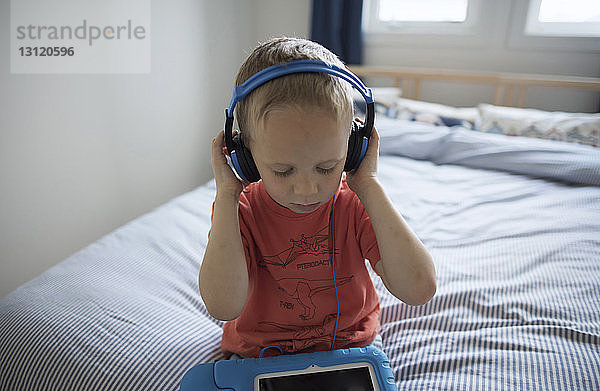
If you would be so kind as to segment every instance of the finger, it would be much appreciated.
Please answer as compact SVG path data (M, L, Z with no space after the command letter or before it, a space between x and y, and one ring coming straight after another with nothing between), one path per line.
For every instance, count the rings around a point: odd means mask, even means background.
M212 139L211 146L212 153L213 157L217 154L216 153L220 148L219 138L218 135Z
M220 131L214 139L213 137L212 144L212 155L213 159L217 159L220 161L226 161L225 157L223 153L224 135L224 131Z
M227 146L225 140L225 132L223 129L219 134L221 138L222 142L221 143L221 150L223 154L223 155L230 156L231 156L227 148ZM238 131L233 131L233 135L235 135L237 132Z
M379 135L375 127L374 127L369 139L368 149L367 150L367 154L378 154L379 152Z
M222 130L213 138L212 142L213 148L220 149L221 145L222 147L224 136L224 131Z
M379 134L376 128L377 127L373 127L373 132L372 130L371 138L373 138L373 139L378 141L379 139Z

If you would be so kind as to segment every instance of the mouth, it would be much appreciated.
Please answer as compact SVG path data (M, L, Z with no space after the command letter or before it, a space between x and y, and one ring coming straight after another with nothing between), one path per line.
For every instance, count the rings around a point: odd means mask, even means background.
M293 208L297 211L298 211L302 213L308 213L313 211L319 208L321 204L322 203L317 202L317 203L308 204L304 204L292 203Z

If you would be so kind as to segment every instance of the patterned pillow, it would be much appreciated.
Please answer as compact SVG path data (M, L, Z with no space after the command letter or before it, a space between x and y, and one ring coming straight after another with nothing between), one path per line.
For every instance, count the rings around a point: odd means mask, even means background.
M478 108L481 118L481 124L478 130L483 132L496 133L514 136L523 136L557 140L590 145L596 147L600 146L600 114L556 112L551 112L533 109L526 109L479 104Z
M393 106L389 110L388 115L395 118L428 123L439 126L445 126L449 127L456 126L460 126L469 129L474 129L479 115L476 107L460 108L429 102L398 98Z
M402 90L398 88L386 87L376 87L372 88L374 101L375 101L375 109L377 114L387 115L388 110L401 95L402 94ZM354 108L356 113L364 115L366 111L366 104L362 95L355 89L353 89Z
M388 117L428 123L439 126L461 126L468 129L474 129L479 115L476 107L468 108L460 108L439 104L401 98L401 90L396 88L373 88L373 93L375 101L375 110L377 114L384 115ZM354 101L355 111L364 115L366 109L364 100L358 92L355 92Z

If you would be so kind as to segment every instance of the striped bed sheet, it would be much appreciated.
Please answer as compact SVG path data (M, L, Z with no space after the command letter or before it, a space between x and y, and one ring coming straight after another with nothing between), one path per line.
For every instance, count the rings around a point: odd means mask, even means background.
M434 257L439 288L433 300L422 306L409 306L390 295L374 272L370 271L380 297L383 346L391 361L399 389L482 390L600 390L600 168L600 152L595 148L538 140L514 140L506 136L478 134L466 130L425 126L407 122L378 120L381 142L379 175L386 192ZM219 350L222 323L209 316L199 295L197 278L210 226L210 208L216 190L212 180L117 229L9 294L0 301L0 390L176 390L184 373L195 364L223 358Z

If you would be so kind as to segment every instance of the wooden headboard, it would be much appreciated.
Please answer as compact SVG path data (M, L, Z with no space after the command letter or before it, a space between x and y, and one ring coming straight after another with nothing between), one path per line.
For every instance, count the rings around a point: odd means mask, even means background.
M403 96L412 99L419 100L421 93L421 82L426 81L444 81L465 83L486 84L495 87L494 93L493 104L507 106L520 107L524 105L528 87L553 87L569 89L590 90L600 92L600 78L567 76L540 75L530 74L482 72L475 72L452 70L394 67L356 66L349 66L350 70L360 77L380 77L392 79L395 87L402 88Z

